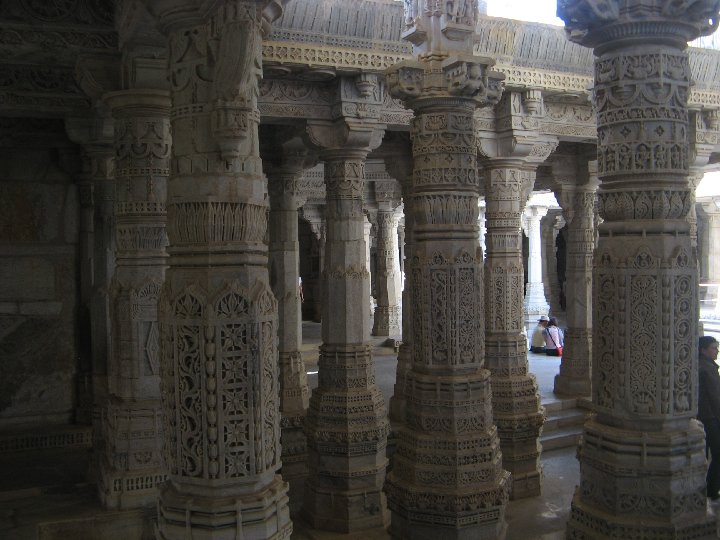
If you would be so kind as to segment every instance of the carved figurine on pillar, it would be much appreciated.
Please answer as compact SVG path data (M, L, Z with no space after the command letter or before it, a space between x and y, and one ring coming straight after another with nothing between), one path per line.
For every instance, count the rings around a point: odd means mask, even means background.
M466 1L441 3L436 10L417 9L416 3L407 3L405 38L412 42L416 59L395 64L386 74L391 95L401 99L415 114L411 130L414 162L412 199L406 200L407 212L412 214L412 252L405 269L412 277L408 280L412 360L405 375L405 422L400 428L392 471L388 475L385 486L392 515L390 533L395 538L503 538L506 529L504 513L509 494L509 474L501 468L497 431L493 423L489 373L485 368L483 321L482 263L477 234L478 198L479 193L473 115L477 107L492 105L500 97L502 75L491 70L492 59L471 56L474 30L477 19L477 3Z
M595 84L593 89L598 131L598 209L604 221L599 227L599 243L595 252L593 278L593 338L592 395L595 415L586 422L579 451L580 485L574 495L567 532L567 538L717 538L716 515L706 506L705 485L706 466L704 432L696 418L698 401L697 302L697 263L691 243L687 218L690 203L687 100L691 82L686 42L715 30L719 17L717 1L669 2L662 0L603 1L593 0L559 0L558 11L570 39L595 50Z
M196 538L286 539L292 534L286 484L280 477L280 397L277 343L277 304L269 283L267 264L267 188L259 154L257 92L261 66L261 34L282 11L277 3L242 1L205 2L173 0L150 3L161 30L169 39L169 64L171 85L173 150L168 188L168 215L169 263L159 301L161 388L164 423L164 451L170 479L161 488L156 535L161 540Z

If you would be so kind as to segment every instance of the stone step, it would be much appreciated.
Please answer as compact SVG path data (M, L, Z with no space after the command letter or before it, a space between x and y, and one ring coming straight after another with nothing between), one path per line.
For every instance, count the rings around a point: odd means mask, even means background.
M559 449L574 447L578 446L582 433L582 426L573 426L567 428L559 429L546 434L542 433L540 440L541 447L543 452Z
M578 444L582 434L583 425L589 413L586 400L573 398L561 399L543 404L546 412L546 419L540 441L543 451L574 447Z
M587 417L587 412L578 408L566 409L552 413L553 414L547 416L546 420L543 427L543 433L547 434L564 428L577 427L581 429Z

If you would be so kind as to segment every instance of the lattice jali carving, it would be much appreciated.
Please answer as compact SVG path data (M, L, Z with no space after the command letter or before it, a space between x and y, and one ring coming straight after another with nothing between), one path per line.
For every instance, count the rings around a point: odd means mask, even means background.
M696 352L692 330L697 307L693 287L696 263L685 248L678 246L669 254L663 255L649 244L636 239L631 245L624 241L622 255L607 247L599 249L593 280L593 320L599 331L595 333L593 353L595 380L593 391L598 410L612 411L615 415L651 418L660 414L678 417L690 417L697 404L697 396L692 384L691 360Z
M191 285L177 293L165 287L160 304L162 366L161 379L165 424L165 456L172 475L208 479L222 479L250 477L279 467L280 416L279 411L279 381L275 344L276 302L269 288L259 282L251 291L234 282L209 295L198 285Z

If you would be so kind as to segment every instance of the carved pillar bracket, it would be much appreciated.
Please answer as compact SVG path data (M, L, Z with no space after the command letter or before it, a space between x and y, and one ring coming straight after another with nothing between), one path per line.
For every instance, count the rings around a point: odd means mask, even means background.
M109 508L129 508L141 506L154 502L157 496L157 487L166 477L161 451L162 429L159 382L159 334L157 304L160 289L164 279L166 259L165 208L167 178L169 174L171 143L169 114L170 108L170 93L160 90L128 90L105 94L104 101L111 108L114 117L115 149L115 194L114 201L116 256L116 265L110 288L111 350L108 366L108 398L103 416L103 429L106 446L101 464L99 485L101 500Z
M165 458L170 478L162 487L158 507L157 537L168 540L195 537L289 538L291 531L286 483L280 478L280 397L277 343L278 307L269 282L267 263L267 183L262 171L259 150L257 95L261 63L260 40L266 23L259 3L242 1L224 2L186 2L159 0L150 5L169 41L169 69L173 144L167 203L169 263L159 301L161 386Z
M306 422L309 473L302 510L304 517L316 528L344 532L351 532L385 525L387 521L386 501L382 488L387 462L385 455L389 428L384 401L375 380L374 365L369 339L369 319L370 277L366 264L363 201L366 155L380 143L384 128L372 120L364 121L344 116L333 122L308 124L308 140L320 151L320 159L324 162L326 193L326 237L323 276L322 344L320 348L318 387L312 392ZM365 99L356 94L357 90L341 81L339 90L353 96L356 104ZM348 111L347 102L343 99L341 109Z
M386 480L385 488L392 513L391 534L394 538L502 538L505 533L505 508L510 491L509 474L502 469L496 426L493 422L489 372L485 369L483 275L477 232L478 200L477 149L473 121L475 108L496 103L502 90L502 76L491 70L493 60L470 56L474 19L477 15L477 4L469 2L445 3L435 11L415 10L416 3L406 4L409 29L406 35L416 46L417 60L402 62L385 72L392 97L402 99L415 113L411 128L413 159L412 196L404 202L411 219L412 251L405 268L409 275L409 331L412 359L405 375L405 422L399 429L393 468Z
M269 261L270 283L278 303L278 344L280 379L280 396L282 459L283 464L282 473L283 479L289 482L290 507L293 515L299 510L305 481L307 477L307 443L303 428L309 397L306 369L300 351L302 340L302 325L299 271L298 209L305 201L306 195L302 187L302 177L304 170L314 165L315 160L299 138L292 136L286 140L281 140L279 131L274 131L275 136L263 150L263 164L268 180L270 200L269 237Z
M560 0L558 10L570 39L595 50L594 98L598 130L598 208L602 221L594 260L593 283L593 335L592 398L595 414L586 424L578 455L582 479L574 497L568 527L568 538L629 537L633 536L715 538L716 518L706 505L705 484L706 470L704 432L697 421L697 263L691 243L687 218L692 198L687 177L690 163L687 97L691 82L686 42L714 30L719 22L717 0L700 0L696 2Z
M566 284L565 288L567 328L563 355L559 374L555 377L554 390L558 395L575 396L589 396L591 391L592 325L592 262L595 245L595 231L594 216L598 182L596 161L575 160L564 157L553 163L553 169L557 200L561 206L567 226L566 263ZM576 170L584 166L584 170Z

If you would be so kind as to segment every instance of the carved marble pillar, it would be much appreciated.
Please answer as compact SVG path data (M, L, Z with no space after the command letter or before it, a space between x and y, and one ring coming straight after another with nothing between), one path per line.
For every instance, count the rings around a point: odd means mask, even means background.
M309 127L312 139L322 148L320 158L325 167L327 233L323 287L322 344L320 348L318 386L312 393L306 424L309 453L309 473L303 504L303 514L312 527L341 532L350 532L384 526L387 519L385 496L382 489L387 461L385 454L389 429L384 400L375 381L374 362L369 342L369 294L370 282L366 259L365 220L363 207L364 163L371 146L376 146L381 132L361 123L348 127L341 121L332 125L316 125Z
M540 453L539 436L544 420L544 410L541 406L535 376L529 373L527 339L524 333L523 296L524 274L522 255L521 220L526 194L534 182L534 171L526 170L523 160L495 158L484 160L486 202L487 252L485 263L486 316L485 320L487 365L492 375L493 412L501 443L504 467L514 476L512 497L516 499L540 494L542 474L539 458Z
M370 277L370 283L368 301L370 317L373 317L375 308L375 301L373 293L372 280L373 282L371 252L372 238L372 234L373 224L370 220L369 216L365 215L363 226L364 226L363 232L365 251L365 267Z
M403 284L401 321L402 339L398 352L395 382L389 404L389 417L393 424L400 424L405 422L405 410L406 406L405 393L406 375L412 361L412 341L411 300L410 296L412 275L409 271L408 264L412 257L413 234L412 191L412 173L413 167L412 152L409 140L402 139L396 143L393 158L385 160L387 170L391 176L397 179L400 184L403 204L405 228L404 246L403 251L404 257L403 266L404 280Z
M270 18L279 15L278 5L268 6L272 13L261 10L264 4L244 1L189 2L157 1L150 5L169 41L173 148L167 200L169 264L159 303L164 452L170 479L161 487L156 535L161 539L213 538L284 539L291 535L286 483L280 478L280 397L277 344L277 302L269 284L267 264L267 188L259 155L257 94L261 63L262 28L268 30Z
M720 216L720 198L714 198L708 201L703 201L701 205L703 214L706 218L705 226L707 231L707 248L706 252L707 282L710 286L706 293L706 305L712 305L713 301L720 311L720 255Z
M483 253L483 258L486 251L486 211L485 200L479 202L478 217L479 239L479 244L481 248Z
M280 377L280 404L281 420L282 478L289 483L290 508L293 515L299 510L307 474L307 441L303 430L309 395L306 370L300 350L302 342L302 325L299 272L298 209L304 201L299 182L305 162L305 152L292 148L280 149L276 147L273 152L283 152L282 163L277 166L265 166L270 195L269 234L270 238L269 251L270 284L278 302L278 346Z
M569 197L560 196L559 200L564 206L571 205L572 209L564 213L568 224L568 233L566 267L566 318L567 326L564 349L559 372L554 381L554 392L559 395L576 396L590 396L591 388L592 344L592 265L595 242L594 216L597 185L597 162L593 161L588 164L589 170L589 183L563 186L563 190L569 190Z
M458 17L443 12L451 3L444 4L436 11L423 10L412 17L406 35L413 43L418 60L404 61L386 71L390 93L415 112L411 129L414 163L412 200L405 200L412 217L412 250L406 268L408 272L410 331L412 358L405 375L405 423L398 428L397 447L385 486L392 517L390 532L394 538L503 538L506 531L504 513L509 491L509 474L502 469L497 433L493 423L489 372L484 367L482 264L477 236L478 182L473 114L476 108L497 102L501 90L500 75L490 70L491 60L470 56L476 3L462 3L464 16ZM431 37L423 31L427 28L436 33Z
M92 266L85 270L91 274L83 278L90 279L91 287L89 293L90 361L89 371L78 373L79 399L90 411L80 413L85 417L89 412L93 428L94 447L99 450L97 458L101 460L105 443L103 431L103 413L108 397L108 364L110 356L110 322L109 299L110 282L114 271L115 259L114 201L115 154L113 140L113 121L105 106L102 113L90 118L71 118L66 120L66 130L70 139L82 146L80 180L86 194L90 191L93 199L85 201L87 205L83 218L86 222L83 228L92 229L92 235L85 238L89 243L84 246L83 258L89 258Z
M324 277L323 273L325 256L326 230L324 215L324 205L311 204L307 203L302 207L302 213L303 217L309 224L317 243L319 271L317 276L310 283L303 283L304 288L312 288L313 308L313 322L319 323L322 319L323 302L322 293L323 288L322 283Z
M716 1L672 2L657 0L601 3L593 0L566 0L559 3L558 12L571 39L595 50L594 97L598 130L598 208L602 218L593 271L593 337L592 395L595 415L586 422L579 451L580 484L574 496L567 531L567 538L717 538L716 515L707 507L705 489L706 459L703 427L697 422L697 263L691 244L687 219L691 197L688 180L688 97L691 76L685 42L715 29L719 17Z
M560 230L564 227L565 222L560 209L550 209L546 217L541 220L541 233L543 240L543 281L545 285L545 294L550 306L550 313L556 317L561 313L564 320L564 311L561 306L560 302L561 288L558 277L556 240Z
M528 279L526 285L524 301L524 311L526 330L526 335L530 337L540 315L549 315L549 305L545 297L544 284L542 280L542 251L540 221L547 214L548 208L544 206L527 205L523 214L523 219L529 242L528 269Z
M106 446L100 469L99 493L103 504L110 508L129 508L151 504L157 498L157 486L167 478L161 452L162 428L159 383L159 333L157 307L158 295L164 279L166 260L166 184L170 169L171 142L169 113L171 100L168 92L159 90L127 90L106 94L105 101L112 109L115 120L115 211L116 265L110 288L111 350L108 366L108 398L103 415L103 431Z
M399 304L400 288L397 239L397 232L398 218L394 208L380 208L377 213L377 238L376 291L375 297L376 303L372 332L373 336L397 336L401 333L400 322L400 308Z

